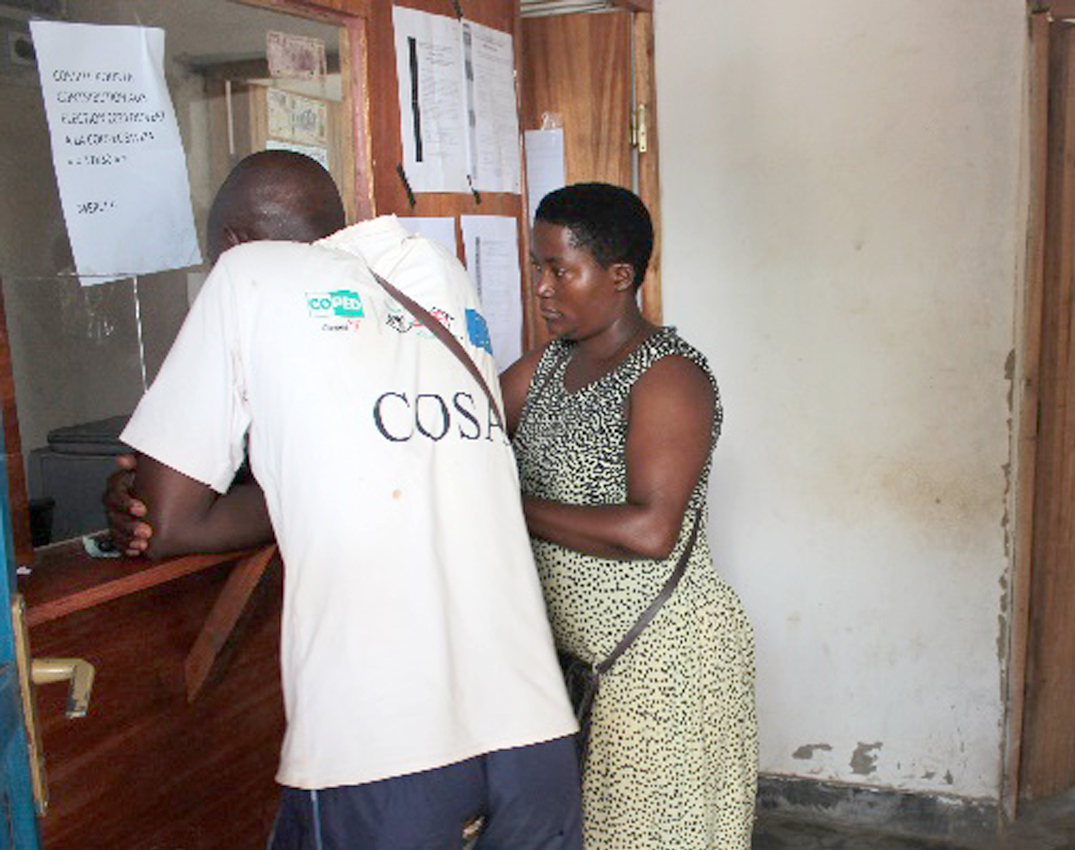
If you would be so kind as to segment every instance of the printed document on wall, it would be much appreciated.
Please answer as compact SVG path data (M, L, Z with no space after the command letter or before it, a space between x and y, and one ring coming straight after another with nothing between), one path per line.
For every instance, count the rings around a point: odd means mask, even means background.
M456 19L395 6L393 15L404 171L414 192L469 192L467 178L467 142L464 127L465 114L463 54L459 23Z
M185 155L164 74L164 30L155 28L30 21L36 51L59 191L77 273L85 285L200 264L201 257L196 238Z
M419 234L442 245L455 258L458 254L454 217L402 217L397 220L401 225L412 234Z
M532 227L535 218L537 207L545 195L565 185L564 137L562 127L558 129L526 131L524 135L527 169L529 220Z
M468 153L470 174L475 190L491 192L520 193L520 142L515 82L513 40L511 35L473 22L462 21L462 32L467 94Z
M495 361L501 372L521 356L522 317L521 298L521 281L518 248L517 221L514 217L494 216L461 216L461 221L467 269L478 290L489 329Z

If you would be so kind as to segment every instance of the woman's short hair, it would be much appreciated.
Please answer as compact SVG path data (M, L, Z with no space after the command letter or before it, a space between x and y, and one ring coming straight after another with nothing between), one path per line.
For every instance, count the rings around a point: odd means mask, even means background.
M606 183L580 183L567 186L547 194L539 204L535 219L546 223L565 227L571 234L573 247L588 251L603 269L617 262L629 263L634 269L634 284L637 289L643 281L653 249L653 227L649 212L639 197L629 190Z

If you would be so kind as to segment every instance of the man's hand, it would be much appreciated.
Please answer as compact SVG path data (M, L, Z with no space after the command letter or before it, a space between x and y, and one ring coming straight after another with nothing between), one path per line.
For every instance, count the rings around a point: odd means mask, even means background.
M137 557L144 554L153 531L150 525L142 519L148 514L145 504L132 496L132 488L137 461L134 455L124 455L117 458L119 469L108 478L106 490L102 498L112 540L116 549L123 552L127 557Z

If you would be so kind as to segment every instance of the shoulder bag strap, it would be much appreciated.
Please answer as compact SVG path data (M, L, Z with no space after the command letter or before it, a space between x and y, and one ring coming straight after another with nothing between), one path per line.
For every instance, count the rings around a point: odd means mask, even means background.
M630 646L657 614L660 609L671 596L685 571L698 534L700 523L701 509L696 509L691 534L680 556L673 572L666 582L658 596L642 614L628 633L605 659L593 667L599 676L608 672L615 662Z
M435 335L468 370L478 383L486 395L497 420L498 426L503 430L504 424L501 412L493 394L483 376L472 358L447 328L424 308L370 268L374 278L387 292L394 299L410 312L418 321Z

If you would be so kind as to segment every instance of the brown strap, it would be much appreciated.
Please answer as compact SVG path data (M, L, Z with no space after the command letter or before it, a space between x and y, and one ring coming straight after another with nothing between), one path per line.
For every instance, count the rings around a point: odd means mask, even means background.
M642 614L628 633L604 660L594 665L595 672L599 675L607 673L614 663L630 646L652 620L674 591L685 570L699 531L701 511L699 508L695 513L694 522L690 536L680 556L673 572L666 582L659 595Z
M424 308L384 278L371 269L372 276L393 298L410 312L418 321L435 335L463 364L479 384L486 395L497 420L497 425L504 431L504 421L499 407L491 390L474 361L458 341L443 324L434 317Z

